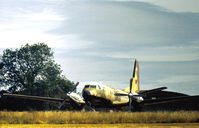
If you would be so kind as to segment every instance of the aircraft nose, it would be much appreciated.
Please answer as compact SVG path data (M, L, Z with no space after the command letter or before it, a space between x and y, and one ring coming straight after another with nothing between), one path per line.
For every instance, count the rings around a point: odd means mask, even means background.
M90 92L86 90L83 91L83 96L85 99L89 97L90 96L91 96Z

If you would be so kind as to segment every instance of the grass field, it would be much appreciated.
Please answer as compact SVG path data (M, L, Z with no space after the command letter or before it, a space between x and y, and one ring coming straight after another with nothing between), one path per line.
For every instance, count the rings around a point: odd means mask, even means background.
M172 124L168 123L164 124L66 124L62 125L52 124L30 124L26 125L22 124L2 124L1 123L0 128L198 128L199 126L199 124L195 123L185 123L187 124L181 123L177 124L173 123Z
M42 111L20 112L14 112L0 111L0 124L110 124L131 123L195 123L199 122L199 112L195 111L188 111L168 112L135 112L131 113L125 112L85 112L63 111Z

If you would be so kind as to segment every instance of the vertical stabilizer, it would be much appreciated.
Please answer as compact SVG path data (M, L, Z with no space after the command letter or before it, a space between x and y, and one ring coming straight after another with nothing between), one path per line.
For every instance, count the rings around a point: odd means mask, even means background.
M130 84L132 84L132 92L139 92L139 62L136 60L135 59L133 74L133 76L130 80ZM130 92L130 87L128 87L123 90L128 93Z

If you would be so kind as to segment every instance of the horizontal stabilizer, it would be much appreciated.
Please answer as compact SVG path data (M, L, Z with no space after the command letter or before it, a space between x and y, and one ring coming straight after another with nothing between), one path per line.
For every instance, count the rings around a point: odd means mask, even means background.
M144 95L153 93L161 91L167 89L167 87L161 87L159 88L152 89L150 90L140 91L139 94L143 94Z

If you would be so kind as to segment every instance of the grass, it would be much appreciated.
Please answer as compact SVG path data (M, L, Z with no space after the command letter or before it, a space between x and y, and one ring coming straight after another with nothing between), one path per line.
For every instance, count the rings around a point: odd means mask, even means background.
M107 124L134 123L195 123L199 122L199 112L195 111L188 111L166 112L136 112L132 113L124 112L85 112L63 111L37 111L27 112L29 111L21 112L16 112L0 111L0 124Z
M156 124L152 123L154 124L60 124L62 125L58 124L6 124L0 125L1 128L191 128L198 128L199 126L199 124L198 123L194 123L188 124L190 123L183 124L185 123L175 124L171 124L167 123L161 124Z

